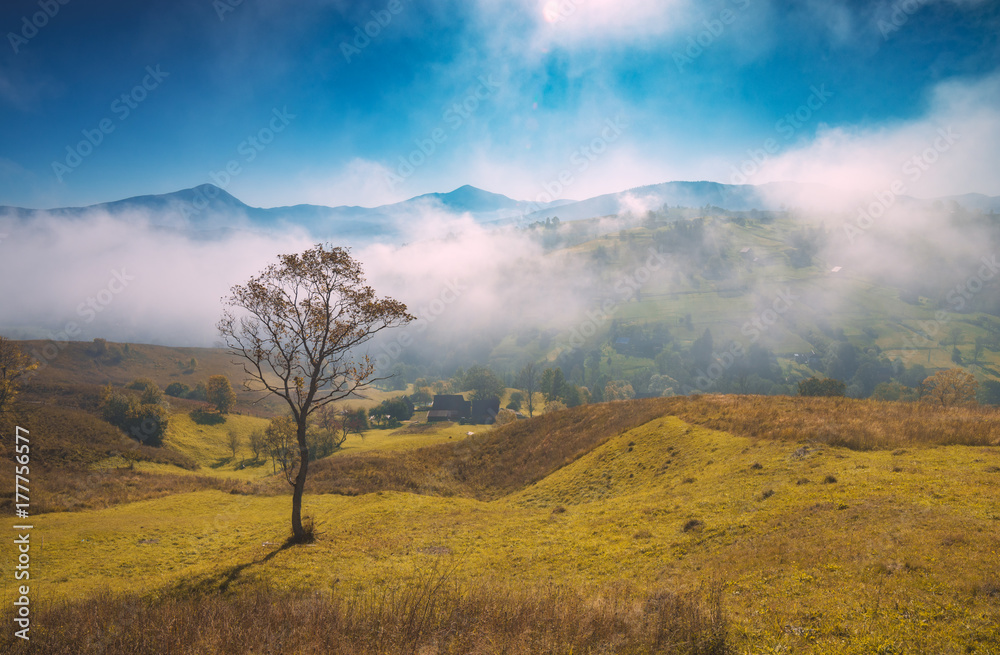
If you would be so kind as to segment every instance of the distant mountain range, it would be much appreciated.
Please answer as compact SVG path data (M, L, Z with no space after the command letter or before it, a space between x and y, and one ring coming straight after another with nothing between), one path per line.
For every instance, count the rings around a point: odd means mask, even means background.
M100 212L119 217L141 217L160 227L209 234L237 229L270 230L296 226L320 237L344 237L362 241L397 234L402 223L418 219L430 210L454 215L468 215L481 224L528 223L558 216L562 222L631 212L637 214L664 206L701 207L708 205L732 211L772 211L793 207L849 212L858 202L830 187L793 183L772 183L761 185L732 185L703 181L654 184L589 198L581 201L561 200L540 203L519 200L466 185L448 193L433 193L417 196L401 202L377 207L302 205L268 208L251 207L217 186L209 184L165 194L140 196L89 206L42 210L0 206L0 217L27 221L47 215L76 220ZM969 209L1000 212L1000 198L976 193L920 201L907 195L900 198L903 202L917 204L955 202Z

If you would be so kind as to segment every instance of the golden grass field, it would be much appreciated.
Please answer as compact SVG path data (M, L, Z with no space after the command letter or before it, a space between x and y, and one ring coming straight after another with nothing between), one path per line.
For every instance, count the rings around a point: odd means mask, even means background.
M306 591L375 612L371 594L381 589L428 589L427 580L446 580L441 587L469 604L483 588L510 600L511 589L556 589L582 599L567 620L596 621L588 612L612 599L634 609L665 590L707 603L718 589L727 625L724 644L651 648L650 641L603 643L613 652L829 653L1000 653L1000 446L996 436L1000 418L993 410L929 410L871 401L710 396L594 405L558 412L500 429L459 426L407 434L374 433L329 458L333 468L317 467L316 490L335 490L339 477L348 476L353 495L307 493L303 510L318 521L319 537L314 544L285 548L290 501L285 490L262 477L271 467L235 470L222 443L227 427L172 423L169 442L201 465L193 474L165 464L139 464L157 473L232 479L224 485L90 510L34 516L35 536L44 538L31 563L34 601L50 608L51 623L41 618L37 640L57 639L55 621L100 594L102 607L127 602L181 614L185 602L207 603L223 614L264 593L298 604ZM545 648L500 630L487 641L459 642L438 636L419 652L570 652L570 646L600 653L599 643L561 638ZM616 613L603 630L642 631ZM260 418L231 417L229 427L249 431ZM868 426L857 443L843 437L856 420ZM925 411L920 424L935 426L936 437L909 424L915 411ZM312 640L293 641L290 652L319 652ZM536 463L517 477L518 448ZM493 472L479 462L484 455L507 462ZM5 539L0 557L10 562L13 546ZM397 652L384 644L356 652ZM5 633L0 648L20 653ZM9 576L4 578L4 599L14 594ZM503 612L529 602L518 596ZM222 639L201 652L221 650Z

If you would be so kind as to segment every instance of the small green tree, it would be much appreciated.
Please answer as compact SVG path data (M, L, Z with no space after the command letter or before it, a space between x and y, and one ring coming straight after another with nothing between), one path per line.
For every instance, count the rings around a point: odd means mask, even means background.
M463 387L472 391L471 400L484 400L499 399L504 395L506 388L504 383L490 368L480 365L476 365L468 369L463 378Z
M237 452L240 447L242 443L238 433L234 430L230 429L227 434L227 444L231 451L234 458Z
M250 448L253 453L255 461L259 459L260 454L266 447L266 443L264 433L262 430L257 429L250 432L248 443Z
M410 401L415 405L429 405L433 400L433 396L431 388L428 386L418 386L414 385L414 392L409 397Z
M548 368L543 371L541 379L540 388L541 392L545 395L545 400L549 402L557 399L563 397L564 393L565 378L562 370L559 366L555 368Z
M209 377L206 391L207 401L216 406L220 414L227 414L236 401L236 396L230 382L226 376L222 375L214 375Z
M381 403L373 410L372 414L384 416L389 421L394 424L411 419L414 413L414 407L412 402L405 396L399 396L394 398L385 400Z

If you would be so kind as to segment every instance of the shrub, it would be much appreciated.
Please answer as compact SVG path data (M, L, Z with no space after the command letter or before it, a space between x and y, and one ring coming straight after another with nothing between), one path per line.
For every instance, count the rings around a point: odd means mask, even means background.
M545 412L548 413L556 412L562 410L567 409L566 405L562 402L557 400L553 400L546 403L545 408Z
M184 396L188 399L200 401L207 401L207 385L203 382L199 382L194 389L192 389Z
M122 391L118 391L109 386L102 391L101 410L102 418L109 423L116 426L130 436L147 445L160 446L168 425L167 411L157 404L143 402L132 395ZM143 392L143 399L147 394Z
M831 378L821 379L813 377L799 382L798 389L799 396L815 397L841 397L846 395L846 384L842 381Z
M182 398L191 390L188 385L178 382L174 382L166 387L165 391L166 395L173 397Z
M903 401L910 402L918 400L918 396L917 391L895 381L879 383L875 387L872 396L873 399L883 401Z
M516 421L517 419L516 412L511 409L500 409L495 420L495 425L499 426Z

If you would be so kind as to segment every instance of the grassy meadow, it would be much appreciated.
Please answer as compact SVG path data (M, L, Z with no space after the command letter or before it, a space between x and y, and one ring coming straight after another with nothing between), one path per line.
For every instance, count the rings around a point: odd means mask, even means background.
M176 652L407 652L1000 653L1000 417L992 410L927 410L914 405L852 400L706 396L607 403L551 413L502 428L418 425L351 438L348 448L314 464L303 510L318 523L315 543L285 548L290 501L286 484L267 477L271 465L237 470L223 444L227 428L173 422L167 442L199 465L193 472L165 463L140 463L129 475L203 479L199 489L176 488L159 497L34 517L35 534L45 539L32 559L38 644L71 644L90 639L114 652L157 652L176 639ZM174 616L176 634L131 617ZM235 416L228 427L248 431L261 419ZM259 634L246 650L229 650L232 640ZM195 610L213 618L200 627L184 617ZM554 629L558 614L577 627L572 634ZM28 652L4 634L4 652ZM381 625L383 641L356 636ZM66 624L65 616L102 616ZM272 608L279 599L288 606L277 616ZM1 557L13 557L8 539ZM4 598L15 592L5 579Z

